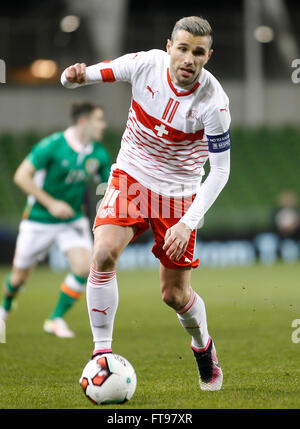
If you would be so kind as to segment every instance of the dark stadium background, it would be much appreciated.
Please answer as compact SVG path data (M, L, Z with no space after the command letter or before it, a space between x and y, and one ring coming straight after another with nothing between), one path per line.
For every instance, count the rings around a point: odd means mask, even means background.
M203 264L216 266L221 265L250 264L255 262L272 263L279 259L291 262L298 261L300 256L299 227L288 233L279 231L275 221L279 208L278 201L282 192L287 190L294 193L281 217L288 221L291 213L299 217L300 180L299 176L300 142L299 114L300 108L300 84L292 82L292 60L299 58L300 30L300 2L288 0L284 1L240 0L221 2L208 2L190 1L183 5L168 1L141 2L136 0L96 1L31 0L18 3L7 2L1 5L0 22L0 57L6 63L6 83L0 83L0 264L11 263L17 230L26 196L12 183L13 172L35 142L45 135L67 126L70 102L87 99L101 102L104 107L109 127L103 139L114 161L117 154L130 100L130 87L120 82L110 86L100 85L69 92L60 85L59 77L65 67L80 60L90 64L106 59L111 59L125 53L154 48L164 49L168 37L176 20L186 15L202 15L209 20L214 30L214 54L207 67L220 81L230 98L232 119L232 164L229 182L214 205L206 216L204 227L197 235ZM134 269L136 251L146 255L152 239L149 232L128 250L129 265ZM38 59L53 61L55 71L47 77L34 76L32 65ZM70 33L61 30L61 20L70 14L80 18L80 26ZM91 184L88 197L88 214L93 220L97 199L95 185ZM259 37L272 34L267 42L259 42L254 36L255 28L266 25ZM149 259L140 258L137 267L149 266Z

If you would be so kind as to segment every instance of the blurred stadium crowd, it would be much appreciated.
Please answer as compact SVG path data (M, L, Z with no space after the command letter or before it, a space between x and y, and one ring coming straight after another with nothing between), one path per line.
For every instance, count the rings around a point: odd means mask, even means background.
M10 263L13 254L18 224L26 198L12 181L13 173L35 142L47 134L67 127L70 102L86 99L99 102L104 106L108 127L103 141L114 160L117 154L128 111L129 85L117 83L109 93L106 86L87 87L75 93L62 89L59 79L62 69L76 61L92 64L105 59L111 59L126 53L155 48L165 49L166 40L176 20L186 15L202 15L210 21L214 31L213 55L207 67L220 81L230 98L232 119L232 167L228 184L206 217L203 229L198 232L197 249L203 264L217 266L253 263L258 260L263 263L272 263L279 258L292 262L300 259L300 226L299 203L300 193L299 162L300 156L299 97L300 85L292 81L292 60L299 58L300 30L298 24L300 16L299 2L290 0L233 0L221 3L202 3L192 0L183 5L168 1L141 2L136 0L52 0L25 0L17 7L8 3L1 6L0 27L0 56L6 67L5 83L1 83L0 127L0 263ZM120 262L121 267L134 268L157 264L147 249L151 244L152 236L147 234L126 250ZM97 199L95 184L90 184L87 209L91 222L94 216ZM53 252L52 265L59 268L65 265Z

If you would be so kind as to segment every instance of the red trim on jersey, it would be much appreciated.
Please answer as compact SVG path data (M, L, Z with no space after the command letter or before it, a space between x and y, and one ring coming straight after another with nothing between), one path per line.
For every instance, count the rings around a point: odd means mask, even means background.
M171 123L173 119L178 107L180 103L179 101L176 101L174 106L167 121L169 123Z
M151 157L147 157L138 152L132 151L134 150L127 149L128 153L130 153L133 157L134 158L138 158L142 160L152 160L152 162L153 168L147 166L147 170L153 170L157 172L158 170L165 174L166 174L166 171L161 168L158 168L163 166L167 163L157 158L155 158L156 163L153 162L153 156ZM180 175L190 176L192 172L196 174L200 173L201 171L201 166L188 170L190 171L188 172L181 171ZM178 171L178 167L173 166L173 171L175 175ZM167 174L170 174L170 171L168 171ZM168 169L171 170L171 168Z
M205 149L200 149L198 150L208 152L208 146L207 141L196 141L196 143L192 141L190 142L185 142L182 144L176 144L176 145L172 142L168 143L159 139L148 133L143 129L141 127L132 113L132 108L129 115L128 120L127 128L130 128L129 121L130 121L133 127L139 129L141 135L150 142L153 143L157 142L163 149L167 149L170 147L173 152L182 151L187 151L189 152L197 147L199 148L203 147ZM176 147L176 149L172 148Z
M159 127L163 124L165 127L166 132L162 135L164 140L168 140L174 142L188 141L192 141L201 140L204 134L204 130L199 130L194 133L185 133L179 130L173 128L145 112L139 104L133 99L132 102L132 108L134 109L137 119L141 124L150 129L157 135L155 128L156 126Z
M166 107L162 116L162 120L163 119L165 120L167 115L174 100L171 97L168 102Z
M164 165L166 162L173 161L178 161L177 168L180 167L191 167L195 165L199 167L199 163L198 159L201 158L205 158L208 156L206 155L201 155L197 157L191 157L184 159L180 160L179 164L178 158L170 156L170 155L166 157L160 154L161 153L165 155L166 153L165 151L161 151L148 145L144 143L139 139L139 143L136 139L135 144L138 146L142 148L146 146L150 149L154 149L159 153L147 152L147 154L148 154L154 157L155 157L158 162L162 162ZM185 163L188 162L190 161L193 163L187 164ZM197 151L193 152L197 154Z
M108 69L100 69L100 72L102 77L102 81L105 82L114 82L116 80L112 69L110 68L106 68Z
M190 90L183 92L178 92L175 87L174 87L170 77L169 70L169 68L167 68L167 78L169 85L174 93L175 93L177 97L185 96L189 95L195 91L200 85L200 82L197 82Z
M147 146L152 149L154 149L166 155L175 155L178 151L181 154L178 155L184 156L202 153L205 155L200 155L203 157L207 157L208 153L208 149L201 149L201 145L191 143L187 143L187 147L184 149L175 149L164 146L160 143L149 139L149 134L141 132L138 128L134 128L134 123L131 124L133 126L127 125L127 127L138 141L141 142L141 146ZM191 144L195 146L190 147ZM177 147L174 144L173 147ZM187 154L184 153L187 152ZM175 159L178 160L178 158Z
M187 154L183 154L180 156L189 156L189 157L185 159L181 159L177 157L173 157L177 154L173 153L176 152L171 150L166 149L154 142L150 142L149 140L144 141L139 138L137 134L139 134L143 139L144 137L138 130L134 130L132 127L128 127L136 139L134 143L141 147L145 147L145 146L149 148L165 155L167 155L167 157L160 156L163 158L168 161L168 160L172 160L183 163L186 161L190 161L190 160L194 161L200 158L205 158L207 157L207 153L203 155L200 155L196 157L191 157L191 155L195 154L199 154L199 152L204 152L201 150L197 149L192 152L191 149ZM159 155L149 151L148 154L155 156L160 157ZM158 146L161 150L154 146ZM177 164L178 167L181 164ZM130 136L128 136L129 138L130 140ZM152 144L147 144L150 143ZM207 152L209 151L204 151Z

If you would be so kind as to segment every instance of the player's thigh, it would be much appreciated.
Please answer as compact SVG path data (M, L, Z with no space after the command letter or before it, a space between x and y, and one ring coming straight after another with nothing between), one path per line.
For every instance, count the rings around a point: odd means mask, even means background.
M91 259L93 244L93 239L89 222L87 218L83 217L75 221L62 225L55 239L56 243L61 251L67 256L73 272L80 277L86 277L88 276Z
M95 228L94 235L93 265L93 267L99 271L104 270L108 271L109 269L114 270L116 267L117 262L123 251L136 234L136 227L132 226L121 226L113 224L104 224Z
M90 268L92 253L90 249L82 247L74 247L69 249L65 252L67 256L73 273L80 277L88 277Z
M20 224L19 231L16 243L16 248L13 262L13 266L22 270L27 270L45 257L54 239L56 232L52 225L48 226L47 224L40 223L27 220L23 220Z
M179 268L173 269L167 268L161 264L160 267L160 275L161 291L162 297L165 302L176 310L181 308L188 302L190 294L191 269L190 267L184 268Z

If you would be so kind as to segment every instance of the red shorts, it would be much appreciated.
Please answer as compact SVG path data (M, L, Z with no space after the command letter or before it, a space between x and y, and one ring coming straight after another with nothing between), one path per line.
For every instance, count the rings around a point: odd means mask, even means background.
M193 261L194 251L196 240L196 229L191 234L187 249L179 261L172 260L168 257L163 249L165 235L167 230L179 221L193 201L194 196L188 197L183 200L178 198L166 197L155 193L146 188L125 172L119 169L113 170L111 181L103 199L99 207L94 224L94 229L100 225L111 224L123 226L134 226L136 230L133 241L151 226L154 235L155 243L152 249L153 254L158 258L164 267L174 269L184 267L189 267L196 268L199 264L199 259Z

